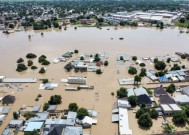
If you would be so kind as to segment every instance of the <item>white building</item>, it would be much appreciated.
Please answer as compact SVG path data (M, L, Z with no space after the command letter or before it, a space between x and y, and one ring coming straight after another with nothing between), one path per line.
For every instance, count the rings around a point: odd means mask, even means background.
M86 77L78 76L72 76L68 78L68 83L71 84L86 84L87 80L87 78Z

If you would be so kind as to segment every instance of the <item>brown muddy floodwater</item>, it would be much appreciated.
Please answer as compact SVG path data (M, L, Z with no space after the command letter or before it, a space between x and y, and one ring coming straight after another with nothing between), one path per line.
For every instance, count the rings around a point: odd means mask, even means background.
M54 94L59 94L63 96L62 103L58 108L66 109L71 102L76 102L80 107L93 108L99 112L97 125L93 126L89 132L93 135L118 135L118 124L111 124L111 113L113 105L116 100L116 96L112 97L110 93L115 92L120 87L117 81L118 78L125 77L125 73L115 74L116 66L116 54L123 53L130 55L136 55L140 57L146 57L170 54L174 54L176 51L185 52L189 52L189 34L184 33L180 34L180 30L177 28L167 28L163 30L159 30L155 28L118 28L117 30L113 27L106 27L99 29L93 27L89 28L79 27L76 31L73 27L69 27L65 32L65 30L27 31L18 32L8 35L0 34L0 75L4 75L8 77L28 77L47 78L52 82L59 83L59 87L51 91L44 91L38 89L40 82L33 84L23 84L23 91L16 91L0 87L0 91L4 90L5 93L0 92L0 97L1 97L7 94L11 94L16 96L16 102L11 107L11 111L17 111L22 104L31 105L40 104L42 105L47 102L50 96ZM97 75L94 73L77 73L71 72L69 73L65 72L63 68L66 63L51 64L47 67L48 69L45 75L39 75L38 70L34 71L29 69L23 73L18 73L15 71L16 65L16 60L21 57L26 60L25 55L31 52L37 54L38 56L43 54L47 56L47 59L51 61L69 50L73 50L79 48L80 54L89 52L93 53L98 52L107 52L110 54L109 59L110 65L105 68L105 72L101 75ZM64 85L60 83L60 78L66 78L71 75L80 75L87 76L88 80L87 85L94 85L95 89L90 91L85 90L74 92L69 92L64 90ZM133 131L133 135L144 135L148 132L139 129L136 120L129 119L131 124L130 127ZM0 127L0 132L6 126L12 117L12 112L10 112L8 116ZM160 132L160 125L154 123L153 132ZM44 97L39 101L34 101L39 93ZM34 63L39 68L41 67L35 58ZM124 38L124 40L119 40L120 36ZM31 40L28 39L28 35L31 35ZM45 33L43 37L41 36L41 32ZM78 55L74 55L74 59Z

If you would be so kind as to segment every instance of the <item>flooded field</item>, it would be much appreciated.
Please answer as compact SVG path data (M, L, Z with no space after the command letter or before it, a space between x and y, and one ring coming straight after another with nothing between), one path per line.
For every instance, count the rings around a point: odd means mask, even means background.
M1 61L0 75L11 77L36 77L39 79L44 78L48 78L50 82L59 83L60 86L52 91L38 90L40 82L33 84L25 84L21 86L23 90L18 92L17 89L9 89L4 87L0 87L0 97L1 97L7 94L11 94L16 96L16 102L11 107L11 111L8 116L0 127L0 131L2 131L12 117L12 112L17 111L22 104L30 105L43 104L48 101L51 95L58 94L62 95L62 104L58 107L61 109L66 109L71 102L76 102L80 107L84 107L90 109L94 108L95 110L99 112L98 121L97 125L93 126L89 132L93 135L118 135L118 124L112 124L111 121L112 109L113 105L116 100L116 97L111 96L111 92L116 92L120 87L117 80L118 78L122 78L126 76L126 72L121 72L120 74L116 74L116 55L124 53L132 56L145 57L156 56L169 54L173 54L177 51L186 52L189 50L188 42L189 44L189 34L183 33L181 35L178 28L169 28L162 30L154 28L118 28L117 30L113 27L105 27L101 29L93 28L78 28L74 31L74 27L70 27L66 30L28 31L23 31L7 35L1 34L0 37L0 63ZM101 52L108 52L110 55L108 60L110 64L105 68L105 72L101 75L97 75L94 73L84 73L66 72L63 68L67 63L50 64L47 68L47 72L43 75L39 74L38 72L41 66L37 61L37 59L34 60L34 65L38 66L38 70L33 71L29 68L26 72L20 73L16 72L16 60L22 57L26 61L25 57L27 53L34 53L39 56L43 54L46 55L48 60L51 61L69 50L79 49L80 54L90 52L90 53ZM60 83L60 78L66 78L71 75L80 75L88 77L87 85L92 85L96 88L93 90L84 90L73 92L65 91L64 89L65 85ZM147 133L143 129L139 130L137 125L136 120L129 119L131 124L130 128L133 130L133 134L136 135L140 134L142 135ZM34 101L38 94L42 94L42 101ZM157 127L153 128L153 132L157 132L161 130L161 126ZM45 36L40 36L42 31ZM31 39L28 39L28 35L31 35ZM80 56L74 54L74 58ZM121 37L125 38L122 40L118 39ZM138 129L136 131L134 126Z

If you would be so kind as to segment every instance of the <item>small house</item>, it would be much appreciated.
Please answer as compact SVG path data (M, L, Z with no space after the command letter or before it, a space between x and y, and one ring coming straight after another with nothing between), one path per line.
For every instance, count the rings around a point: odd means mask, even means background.
M167 95L167 93L162 86L161 87L155 88L154 91L154 95L157 97L164 95Z

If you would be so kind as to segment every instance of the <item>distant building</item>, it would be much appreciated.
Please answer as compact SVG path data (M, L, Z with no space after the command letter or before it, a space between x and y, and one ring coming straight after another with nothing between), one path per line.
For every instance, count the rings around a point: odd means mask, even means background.
M86 77L78 76L70 76L68 79L68 83L71 84L86 84L87 78Z

